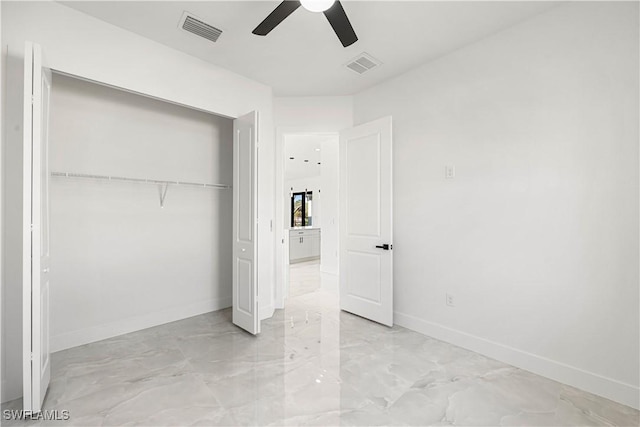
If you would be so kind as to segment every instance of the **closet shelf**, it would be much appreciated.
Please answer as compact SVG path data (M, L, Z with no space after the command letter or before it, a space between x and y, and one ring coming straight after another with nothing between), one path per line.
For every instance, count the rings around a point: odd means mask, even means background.
M231 189L231 185L204 183L200 183L181 181L172 181L134 178L114 176L84 174L61 172L51 172L51 177L75 178L95 180L100 180L120 182L130 182L146 184L160 185L160 207L164 207L164 204L168 189L170 185L181 186L191 186L204 188L221 189Z
M160 185L170 185L191 186L220 189L231 189L231 185L204 183L200 183L181 181L175 181L157 180L149 179L133 178L114 176L99 175L58 172L51 172L51 176L57 177L90 179L97 180L104 180L122 182L130 182L151 184Z

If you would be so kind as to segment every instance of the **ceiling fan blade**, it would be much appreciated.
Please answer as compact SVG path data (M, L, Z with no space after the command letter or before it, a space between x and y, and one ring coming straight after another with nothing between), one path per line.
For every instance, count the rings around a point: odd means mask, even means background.
M341 1L335 1L334 5L329 9L324 12L325 15L344 47L347 47L356 42L358 39L352 26L340 2Z
M264 36L270 32L293 12L301 6L300 0L284 0L254 29L252 33L257 35Z

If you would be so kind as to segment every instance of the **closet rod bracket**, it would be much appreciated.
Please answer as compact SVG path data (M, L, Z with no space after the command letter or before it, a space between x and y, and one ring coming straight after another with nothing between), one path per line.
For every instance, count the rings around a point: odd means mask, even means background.
M159 188L160 192L160 207L162 208L164 207L164 203L169 186L169 183L163 183L165 184L160 184Z

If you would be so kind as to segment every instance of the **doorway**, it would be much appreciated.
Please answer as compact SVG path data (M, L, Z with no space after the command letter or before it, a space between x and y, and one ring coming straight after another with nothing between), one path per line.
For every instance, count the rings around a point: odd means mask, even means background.
M339 135L335 133L296 132L283 134L281 155L282 173L280 182L276 184L281 190L279 211L282 215L282 262L278 267L282 272L283 280L280 285L281 289L276 289L276 295L283 294L282 305L286 304L285 299L315 292L321 289L337 292L338 268L338 172L338 149Z
M291 250L292 245L303 246L306 237L309 244L314 236L306 236L307 228L318 229L321 247L319 265L315 272L316 286L306 286L310 290L323 289L337 292L335 300L340 309L389 326L393 326L393 303L392 162L392 118L388 116L335 133L287 132L280 129L276 132L276 200L280 200L276 214L276 233L282 237L276 246L277 267L275 294L276 308L285 308L285 301L291 294L290 288L298 279L297 272L304 277L311 272L291 268L298 261L311 261L307 251L301 257L296 250ZM317 193L309 182L315 177L320 176ZM318 153L319 157L314 159L312 153ZM309 166L321 167L318 171ZM304 206L310 200L311 207Z

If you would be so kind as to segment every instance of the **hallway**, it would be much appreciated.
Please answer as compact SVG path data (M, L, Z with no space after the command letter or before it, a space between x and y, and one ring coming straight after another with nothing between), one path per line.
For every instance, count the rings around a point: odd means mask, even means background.
M309 293L317 291L321 286L321 282L320 261L318 260L289 264L289 278L290 282L289 289L289 298L294 298Z

